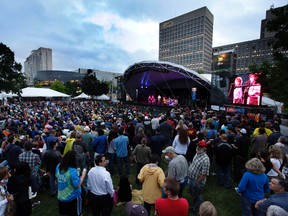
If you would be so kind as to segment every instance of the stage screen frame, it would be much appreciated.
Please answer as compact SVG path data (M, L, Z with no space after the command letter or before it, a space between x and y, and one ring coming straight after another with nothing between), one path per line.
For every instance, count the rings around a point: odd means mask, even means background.
M256 106L260 106L261 104L262 96L261 91L262 87L258 80L261 73L249 73L247 74L240 74L235 77L236 78L231 80L230 87L228 93L228 97L232 103L232 104L239 105Z

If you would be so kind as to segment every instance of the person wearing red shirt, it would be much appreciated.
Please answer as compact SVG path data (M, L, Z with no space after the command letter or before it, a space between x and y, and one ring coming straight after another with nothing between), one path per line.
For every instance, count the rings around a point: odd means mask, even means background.
M180 188L180 186L178 182L177 182L175 178L166 178L164 182L164 187L163 185L164 193L166 196L167 194L167 198L159 198L156 200L155 207L155 215L160 216L176 216L174 215L188 216L188 212L189 208L188 201L184 198L179 198L178 196L178 192Z

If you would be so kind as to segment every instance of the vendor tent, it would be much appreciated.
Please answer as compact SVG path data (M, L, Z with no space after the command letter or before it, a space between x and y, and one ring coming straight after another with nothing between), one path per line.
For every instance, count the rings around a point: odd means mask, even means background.
M98 100L109 100L109 97L107 95L103 94L104 95L98 96L95 98Z
M283 104L282 102L279 102L268 97L264 96L262 96L262 100L261 105L262 105L270 107L275 107L277 109L277 113L281 113L282 112L282 108Z
M47 98L54 97L70 97L70 95L65 94L51 89L45 88L41 88L27 87L22 89L22 93L20 95L23 97L49 97Z
M0 100L8 98L16 97L19 95L9 92L11 93L1 92L0 95Z
M74 99L91 99L91 96L88 95L84 93L81 93L81 94L73 98Z

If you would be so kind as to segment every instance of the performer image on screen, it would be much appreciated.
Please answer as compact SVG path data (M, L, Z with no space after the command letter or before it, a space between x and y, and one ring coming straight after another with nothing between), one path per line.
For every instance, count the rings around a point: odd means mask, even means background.
M235 87L234 85L233 96L233 103L238 104L242 104L244 103L243 92L242 85L243 81L241 77L236 77L234 83Z
M260 83L258 81L258 75L256 74L250 74L249 76L249 80L245 83L246 87L245 88L246 103L248 105L260 105L260 101L261 87Z

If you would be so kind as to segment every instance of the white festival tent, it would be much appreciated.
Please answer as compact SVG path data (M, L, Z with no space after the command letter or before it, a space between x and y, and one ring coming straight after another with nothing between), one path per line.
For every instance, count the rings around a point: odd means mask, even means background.
M269 107L275 107L275 108L277 112L278 113L282 113L282 106L285 105L281 102L276 101L268 97L264 96L262 96L262 98L261 105L265 105Z
M92 99L91 96L88 95L84 93L81 93L81 94L73 98L74 99ZM106 95L104 94L100 96L96 96L95 99L98 100L109 100L110 98Z
M71 96L54 90L46 88L41 88L27 87L22 89L22 93L19 94L23 97L49 97L47 98L54 97L71 97Z
M18 97L18 95L10 92L11 93L1 92L0 95L0 100L6 99L7 98Z
M88 95L84 93L81 93L81 94L73 98L74 99L90 99L92 98Z
M103 94L104 95L98 96L95 98L98 100L109 100L110 99L107 95Z

